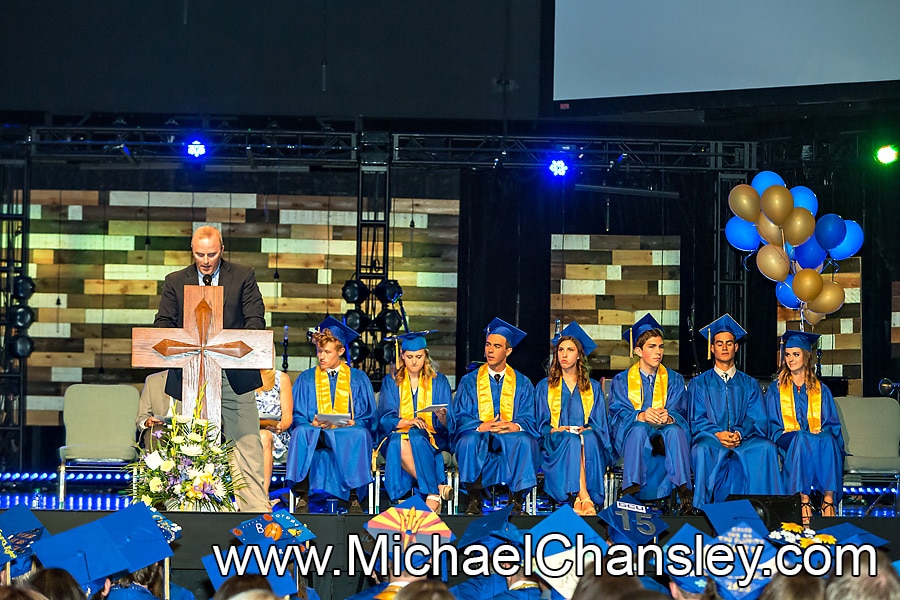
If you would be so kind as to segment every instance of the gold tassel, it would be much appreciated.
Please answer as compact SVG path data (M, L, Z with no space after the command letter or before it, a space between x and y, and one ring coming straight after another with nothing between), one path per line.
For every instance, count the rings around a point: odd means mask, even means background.
M711 332L711 328L707 328L707 337L708 341L707 348L707 360L710 360L711 358L712 345L713 341Z

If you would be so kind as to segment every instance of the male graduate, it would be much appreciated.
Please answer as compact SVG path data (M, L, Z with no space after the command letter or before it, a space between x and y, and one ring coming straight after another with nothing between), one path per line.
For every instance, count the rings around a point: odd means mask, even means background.
M675 371L667 369L662 363L664 350L662 326L648 313L627 330L623 336L639 359L631 368L616 375L611 382L609 405L612 429L616 451L623 457L622 495L630 494L644 500L652 500L668 496L674 487L678 491L682 512L692 511L688 414L683 377Z
M465 485L469 496L468 515L481 515L483 487L506 483L510 490L509 503L513 505L513 514L522 514L524 491L535 486L540 457L538 442L539 434L536 422L533 385L527 378L507 365L507 360L513 349L525 336L525 332L496 317L486 328L485 353L486 364L461 378L450 412L452 443L459 465L460 479Z
M767 436L768 422L765 403L757 381L735 368L735 360L740 341L747 333L730 315L725 314L702 329L701 333L708 341L710 351L714 359L714 367L693 379L688 386L691 431L693 435L691 454L695 478L694 507L701 508L710 502L722 502L731 494L781 494L781 489L777 447Z
M316 345L318 365L303 372L298 376L293 387L294 408L289 451L286 466L287 480L296 483L297 503L295 508L298 513L308 513L309 490L320 490L331 496L349 501L348 512L352 514L364 514L359 501L358 491L368 485L372 478L370 468L373 437L377 423L376 406L371 382L364 372L348 366L344 359L349 344L359 334L333 317L327 317L311 335L311 341Z

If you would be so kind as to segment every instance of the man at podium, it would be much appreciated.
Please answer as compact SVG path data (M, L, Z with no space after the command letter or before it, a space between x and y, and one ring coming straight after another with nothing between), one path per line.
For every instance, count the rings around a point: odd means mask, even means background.
M184 285L210 285L224 287L223 325L224 329L265 329L265 308L253 269L222 260L224 245L219 230L209 225L199 227L192 236L191 247L194 264L166 276L154 327L180 328L184 326ZM263 462L262 445L259 433L259 417L253 391L262 385L259 369L227 369L222 372L221 402L222 426L225 436L235 442L235 460L247 486L239 492L239 510L250 512L268 512L270 507L263 485ZM164 392L175 399L182 399L182 370L170 369Z

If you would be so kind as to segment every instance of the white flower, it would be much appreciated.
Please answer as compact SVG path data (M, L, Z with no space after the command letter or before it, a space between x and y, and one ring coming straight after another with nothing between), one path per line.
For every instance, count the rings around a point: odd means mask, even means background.
M210 445L209 449L213 454L218 455L222 454L223 450L219 446L215 445Z
M155 470L163 464L164 460L160 455L158 451L153 452L144 457L144 461L150 470Z
M187 469L186 474L188 479L193 479L200 476L200 475L204 472L200 470L193 467Z
M206 463L203 468L203 471L209 474L213 474L215 471L215 465L212 463Z
M183 424L186 424L191 422L192 418L190 415L176 415L174 418L175 422Z
M198 444L181 444L181 451L184 455L194 457L201 455L203 451L202 447Z
M194 432L192 432L188 434L187 438L192 441L197 443L201 443L203 441L203 437L198 433Z
M163 485L162 480L158 477L153 477L148 483L150 491L154 493L157 493L163 490Z
M172 443L178 444L182 444L185 440L184 436L178 435L177 436L173 436L171 439Z
M195 425L199 426L200 427L206 427L209 423L210 422L206 419L199 418L194 420Z

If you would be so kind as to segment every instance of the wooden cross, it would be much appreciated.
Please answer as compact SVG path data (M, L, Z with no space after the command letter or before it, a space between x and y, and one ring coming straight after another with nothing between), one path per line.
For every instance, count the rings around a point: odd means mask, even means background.
M132 347L132 362L134 367L163 368L182 368L182 415L192 415L199 393L206 383L202 416L219 428L221 423L222 369L272 369L274 364L273 332L269 330L223 329L224 288L220 286L190 286L184 286L184 328L133 328Z

